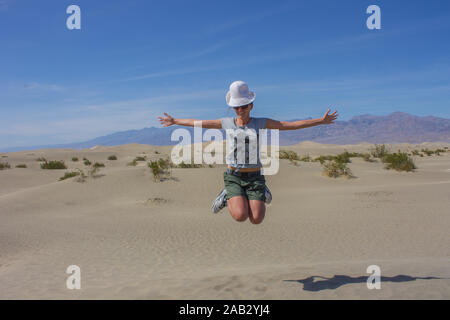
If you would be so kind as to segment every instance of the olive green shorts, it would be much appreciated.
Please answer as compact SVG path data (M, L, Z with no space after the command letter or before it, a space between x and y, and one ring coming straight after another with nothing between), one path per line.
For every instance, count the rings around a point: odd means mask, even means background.
M264 175L260 175L251 177L242 176L238 176L230 173L224 172L224 180L225 186L227 193L227 200L233 197L238 196L243 196L250 200L258 200L265 201L265 183L266 183Z

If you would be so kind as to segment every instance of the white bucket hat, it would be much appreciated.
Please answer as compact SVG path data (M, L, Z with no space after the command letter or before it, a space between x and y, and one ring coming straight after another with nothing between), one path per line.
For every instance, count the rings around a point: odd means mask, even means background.
M230 86L229 90L226 95L226 101L229 106L233 107L237 107L246 105L251 103L255 100L255 96L256 96L254 92L249 91L247 84L243 81L234 81Z

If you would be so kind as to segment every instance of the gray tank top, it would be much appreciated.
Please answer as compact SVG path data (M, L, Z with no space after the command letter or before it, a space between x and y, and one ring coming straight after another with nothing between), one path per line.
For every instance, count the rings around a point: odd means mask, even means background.
M260 161L259 130L265 128L267 120L267 118L250 118L250 122L246 125L241 127L237 125L234 118L230 117L221 119L222 127L226 132L227 140L227 144L226 163L231 166L237 168L254 168L263 167Z

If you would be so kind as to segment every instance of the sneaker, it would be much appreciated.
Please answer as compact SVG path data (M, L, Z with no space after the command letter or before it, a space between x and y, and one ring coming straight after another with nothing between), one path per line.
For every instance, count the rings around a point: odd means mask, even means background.
M272 200L272 195L268 187L266 185L265 190L265 198L266 198L265 202L266 204L270 204Z
M225 187L219 194L217 197L214 201L211 208L213 213L217 213L221 210L226 206L227 206L227 199L226 195L227 195Z

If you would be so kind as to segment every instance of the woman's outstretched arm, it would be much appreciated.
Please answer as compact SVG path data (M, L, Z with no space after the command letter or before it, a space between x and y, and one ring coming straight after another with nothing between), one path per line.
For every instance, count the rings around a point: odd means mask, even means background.
M290 130L294 130L306 128L323 124L329 124L334 123L334 121L338 116L336 111L331 114L327 114L331 111L329 109L322 118L307 120L291 121L280 121L269 119L267 119L266 128L267 129Z
M165 127L167 127L173 125L189 126L193 127L194 126L194 122L199 121L200 121L203 128L207 128L220 129L222 128L221 120L220 119L212 120L207 120L185 119L176 119L172 117L166 113L164 113L165 117L158 117L159 120L161 124Z

